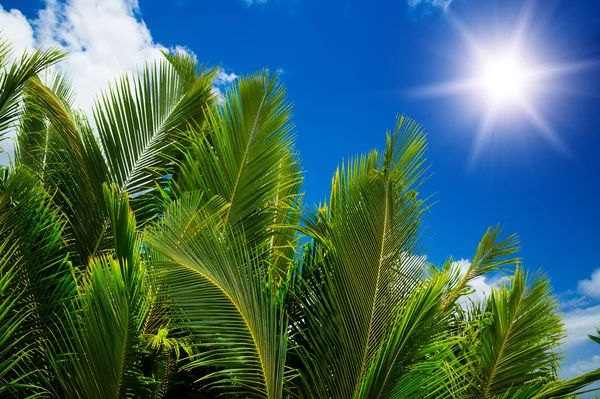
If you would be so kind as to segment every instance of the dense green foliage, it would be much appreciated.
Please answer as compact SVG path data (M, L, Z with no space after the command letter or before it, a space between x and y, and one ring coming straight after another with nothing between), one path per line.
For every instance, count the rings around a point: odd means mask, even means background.
M566 335L547 277L540 273L529 275L518 262L516 236L502 237L500 227L489 228L477 246L469 269L462 272L452 258L438 268L424 260L420 221L429 204L418 192L428 173L426 136L419 124L399 116L383 151L373 151L345 162L334 175L329 200L315 209L302 205L300 161L294 149L294 130L283 84L266 71L238 79L219 102L211 89L216 70L200 66L192 56L171 53L134 76L124 76L98 97L90 117L73 108L74 91L68 78L46 69L65 55L49 50L10 61L10 43L0 45L0 139L16 134L14 164L0 175L0 397L103 398L211 398L216 396L266 398L551 398L565 397L600 379L600 370L564 382L557 375L561 357L556 350ZM509 275L486 300L468 301L472 279L501 272Z

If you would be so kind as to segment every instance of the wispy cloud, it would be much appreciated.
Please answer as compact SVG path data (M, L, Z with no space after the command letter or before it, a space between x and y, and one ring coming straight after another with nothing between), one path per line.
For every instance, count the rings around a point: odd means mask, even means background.
M72 80L77 92L74 104L92 116L90 112L95 96L113 80L124 73L133 72L144 63L161 57L162 46L154 41L149 30L143 21L137 18L138 6L137 0L105 0L101 1L89 0L46 0L45 7L40 10L35 20L27 20L19 10L14 9L7 11L0 7L0 24L4 37L12 41L14 45L15 55L21 55L24 49L32 50L36 48L52 46L68 52L69 56L59 64L58 68L67 73ZM12 143L8 140L1 143L8 154L12 153ZM0 164L7 164L6 154L0 154Z
M509 280L509 277L497 275L487 276L483 275L475 278L469 283L473 291L469 296L462 298L459 302L464 305L468 304L470 300L477 302L480 301L489 296L493 288L496 287ZM454 266L459 268L462 275L466 274L471 265L471 261L467 259L462 259L452 263Z
M249 7L253 5L258 5L267 3L268 0L242 0L245 5Z
M432 7L443 10L443 11L447 11L450 5L452 4L453 0L407 0L409 6L413 8L422 7Z
M213 89L212 87L213 92L217 97L217 102L221 104L224 100L224 96L223 91L229 87L238 76L234 72L228 73L224 71L226 70L220 69L215 76L213 83Z
M570 290L559 295L561 302L560 308L563 313L563 319L568 335L562 348L565 352L566 358L566 363L560 371L560 377L565 378L572 378L587 372L600 368L600 356L589 354L597 352L597 344L591 341L587 335L595 335L596 328L600 328L600 305L598 301L600 297L600 269L596 269L589 279L580 280L577 285L577 290ZM600 388L597 383L589 388ZM581 397L593 397L590 393Z

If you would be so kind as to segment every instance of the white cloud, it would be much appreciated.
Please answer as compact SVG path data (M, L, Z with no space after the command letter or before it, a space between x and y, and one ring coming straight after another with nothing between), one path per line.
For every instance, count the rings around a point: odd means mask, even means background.
M446 11L449 7L452 4L453 0L407 0L409 6L414 8L418 6L430 6L442 9L442 10Z
M596 329L600 327L600 305L594 299L600 299L600 268L592 272L591 278L579 281L577 287L577 291L566 291L560 297L566 298L561 303L561 308L564 312L563 319L568 335L562 348L567 356L567 361L560 371L560 376L566 379L575 377L594 370L600 368L600 355L594 354L599 352L598 345L590 340L588 335L596 335ZM600 384L594 384L588 388L600 388ZM592 398L591 393L581 396L587 398Z
M561 377L567 379L573 378L578 376L582 374L590 372L600 368L600 355L595 355L590 358L582 359L574 362L562 368Z
M223 92L238 76L232 72L228 74L221 68L217 73L213 82L213 86L212 91L217 97L217 101L220 105L224 100L224 96Z
M19 10L0 11L0 20L4 35L14 43L17 51L21 52L24 48L55 47L68 52L68 57L57 67L66 72L72 80L78 93L76 101L77 106L89 112L95 95L111 81L126 72L135 72L137 67L148 61L160 58L163 47L153 41L151 34L143 21L137 19L134 14L138 10L136 0L68 0L64 1L47 0L45 8L39 11L37 20L28 21Z
M248 7L253 5L260 4L264 4L269 0L242 0Z
M597 327L600 328L600 305L596 305L585 308L578 308L567 312L562 316L568 333L568 337L565 345L572 346L584 343L589 341L588 334L594 334Z
M592 272L591 278L589 279L580 280L577 287L578 291L583 294L593 298L600 299L600 268Z
M14 52L13 56L20 55L26 48L31 49L35 46L35 42L33 38L33 31L32 27L20 10L13 9L7 12L0 4L0 28L3 37L10 39L13 43Z
M126 73L135 73L144 63L161 58L161 51L165 48L154 41L150 31L143 21L136 16L139 12L138 0L46 0L45 7L40 10L35 20L27 20L20 10L13 9L6 12L0 5L0 27L5 38L13 42L16 54L20 55L25 48L32 49L51 46L67 51L69 56L56 67L66 72L72 80L77 93L75 106L84 110L91 119L93 99L116 78ZM228 74L221 70L217 75L215 82L215 90L218 94L238 76L233 73ZM9 139L0 143L7 153L0 155L0 164L7 164L7 154L12 154L13 145ZM184 47L176 46L175 51L190 51ZM253 3L266 2L260 0Z
M151 34L143 21L137 19L134 13L138 11L137 0L46 0L46 6L39 11L37 19L30 21L17 9L6 11L0 6L0 25L3 35L13 43L16 56L20 56L25 48L32 50L36 48L53 46L68 52L69 56L58 65L72 80L77 92L75 106L83 109L91 118L91 110L94 98L111 81L127 72L135 72L137 68L146 62L160 58L163 47L153 41ZM12 154L13 145L9 139L1 143L6 153L0 155L0 164L7 164L7 154Z
M95 95L111 81L125 72L135 72L137 68L146 62L160 58L163 47L153 41L151 34L143 21L137 19L134 14L137 10L137 1L125 0L69 0L61 3L56 0L47 0L46 8L40 11L38 19L33 22L38 46L54 46L65 50L70 54L59 66L71 77L78 92L78 105L86 110L90 109Z

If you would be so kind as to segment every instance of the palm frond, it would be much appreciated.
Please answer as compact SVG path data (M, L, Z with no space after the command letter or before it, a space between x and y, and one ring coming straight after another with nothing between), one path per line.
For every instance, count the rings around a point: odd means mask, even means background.
M469 283L478 277L488 273L500 271L503 266L510 264L516 264L520 259L512 256L519 251L519 240L516 234L509 235L508 237L499 240L502 230L501 226L497 226L488 228L477 247L475 254L468 269L453 288L453 292L447 299L445 305L446 310L455 303L462 295L466 293ZM446 268L451 267L451 262L447 263Z
M490 398L521 388L525 384L541 379L556 379L555 368L558 359L557 348L566 334L560 317L556 312L557 304L551 293L548 280L542 275L535 275L528 287L526 277L521 269L517 268L509 286L505 285L494 289L485 303L483 310L489 313L490 322L482 328L473 350L477 370L471 390L477 397Z
M302 301L303 310L297 317L297 328L307 343L311 356L304 359L308 365L309 383L322 396L345 398L358 396L380 350L394 330L394 323L403 303L410 295L411 289L417 287L424 270L423 260L418 255L418 226L425 203L415 195L425 169L423 154L427 144L422 129L408 118L400 117L393 134L389 134L385 153L381 155L374 151L350 162L337 171L333 181L330 206L324 213L318 212L309 219L305 231L314 238L321 253L312 267L321 270L316 275L321 281L305 281ZM381 383L372 380L373 386Z
M144 201L140 201L140 196L156 187L155 180L169 174L170 159L165 156L166 149L173 145L178 134L187 129L189 125L199 123L203 120L205 109L212 99L210 74L199 78L190 86L186 76L182 77L168 60L164 59L145 66L139 76L125 75L101 95L94 108L94 117L111 176L110 180L115 182L121 190L128 192L133 199L132 204L135 210L144 206Z
M54 372L66 398L115 398L138 396L148 391L152 383L141 375L139 351L142 349L139 337L139 326L143 324L143 314L140 316L138 303L144 300L143 284L132 284L127 282L128 265L105 255L91 261L86 275L80 282L79 294L75 301L75 311L66 323L57 325L53 362Z
M41 49L31 54L24 53L20 59L13 61L10 67L4 66L3 70L0 74L0 86L2 89L0 92L0 141L6 137L8 130L19 118L21 114L20 100L24 86L29 80L45 69L61 60L66 54L56 49L41 50ZM8 47L5 41L1 48L2 59L6 57Z
M214 367L218 369L202 378L210 380L210 386L232 393L238 392L252 397L271 398L281 398L284 384L284 371L287 346L287 335L285 318L275 292L257 257L246 246L243 235L229 234L225 236L221 233L229 206L224 200L217 197L205 202L201 194L187 194L166 209L164 220L150 232L149 241L152 246L166 256L168 260L155 262L153 266L168 285L165 294L170 296L181 310L181 327L189 331L199 343L200 352L188 367Z
M439 274L415 287L409 297L404 300L399 310L388 338L384 341L374 357L357 396L361 398L414 397L423 397L427 395L439 394L440 387L431 387L431 381L426 378L418 377L414 370L422 374L429 365L430 373L440 378L439 373L432 372L436 367L440 367L440 359L434 359L437 353L447 354L455 338L447 336L446 332L449 322L449 315L442 312L443 297L447 282L447 275ZM448 378L448 373L444 373L443 378Z
M18 266L19 259L15 255L15 248L10 246L11 237L9 236L0 241L0 395L8 396L24 397L40 389L32 375L37 373L34 361L36 348L33 344L31 337L36 332L29 329L22 330L22 326L27 323L33 314L33 308L22 306L24 293L15 288L18 284L19 273Z
M285 99L285 89L275 75L271 76L265 71L237 80L227 94L223 105L210 108L207 112L206 125L196 129L190 146L185 150L178 181L178 191L198 191L206 193L206 200L217 194L230 204L224 216L223 228L243 229L249 241L258 243L273 238L273 227L287 220L298 199L298 192L302 179L296 155L293 151L293 126L291 122L291 104Z

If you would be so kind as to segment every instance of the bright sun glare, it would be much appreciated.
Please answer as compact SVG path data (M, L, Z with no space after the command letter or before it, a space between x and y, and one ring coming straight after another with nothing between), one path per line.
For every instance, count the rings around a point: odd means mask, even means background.
M554 89L553 78L595 65L592 61L567 64L563 63L552 65L535 62L534 46L528 47L525 40L530 40L531 35L528 31L528 22L533 11L529 1L515 24L513 32L506 32L504 39L495 43L478 40L482 35L473 34L453 16L449 15L449 20L466 41L471 52L470 75L465 78L422 87L416 90L417 95L434 96L461 95L475 95L477 99L476 106L481 114L479 125L475 134L471 162L476 159L486 143L490 143L494 134L506 133L510 126L502 122L503 132L498 131L498 121L510 121L519 116L530 122L534 131L561 152L568 152L561 138L553 129L541 110L544 98L540 96L541 91L549 93Z
M505 56L490 59L483 63L479 83L481 87L492 103L498 106L513 104L526 97L527 93L527 72L525 66L515 57Z

